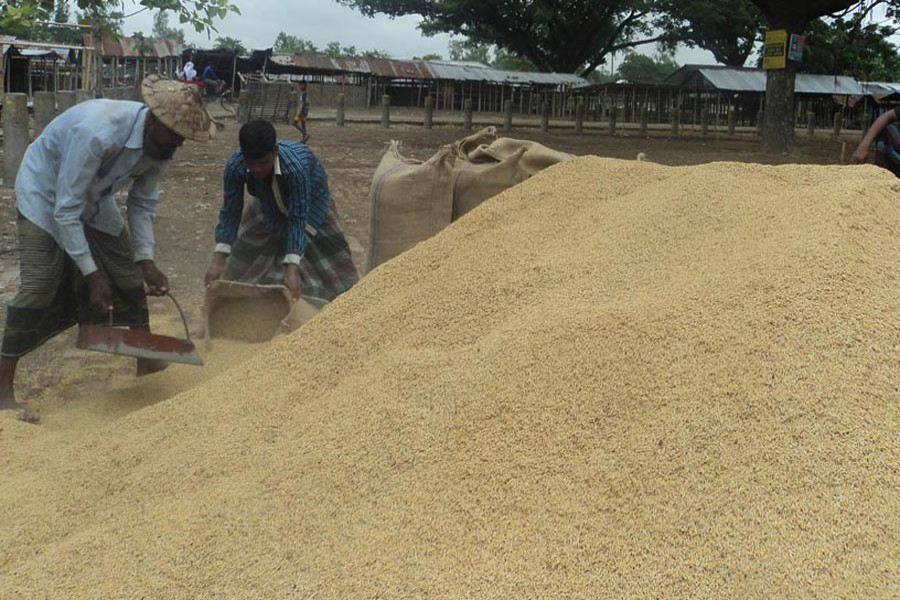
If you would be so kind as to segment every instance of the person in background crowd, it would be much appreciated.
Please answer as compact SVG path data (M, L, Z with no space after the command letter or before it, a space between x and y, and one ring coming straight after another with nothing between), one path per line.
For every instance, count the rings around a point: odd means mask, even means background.
M307 85L305 81L298 82L298 105L297 112L293 118L292 123L298 130L301 134L301 142L305 144L309 140L310 136L307 130L307 125L309 109L309 101L307 89Z

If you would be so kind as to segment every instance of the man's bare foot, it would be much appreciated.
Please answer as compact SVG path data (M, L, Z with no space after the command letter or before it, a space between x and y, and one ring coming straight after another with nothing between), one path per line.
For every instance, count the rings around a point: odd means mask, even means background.
M168 367L170 363L165 361L148 359L137 359L136 377L140 377L161 371Z
M18 403L12 398L7 397L0 400L0 411L9 411L15 414L18 419L24 422L34 424L39 422L39 416L24 406Z

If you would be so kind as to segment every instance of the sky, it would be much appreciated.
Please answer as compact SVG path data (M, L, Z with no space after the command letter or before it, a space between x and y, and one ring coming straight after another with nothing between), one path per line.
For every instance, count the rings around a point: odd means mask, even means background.
M355 46L359 51L378 50L386 52L393 58L406 59L433 53L448 59L448 45L451 37L443 34L431 37L424 36L416 29L421 18L414 16L391 19L382 15L369 18L332 0L231 0L241 11L241 15L231 14L216 24L218 32L209 37L184 27L187 42L198 47L212 47L216 37L232 37L241 40L249 50L271 48L280 31L312 41L319 48L334 40L344 46ZM125 20L124 33L131 36L136 30L150 36L153 26L153 12L145 11ZM679 49L674 60L680 64L716 64L711 53L699 50ZM126 14L141 9L131 1L126 0ZM170 26L179 26L177 17L170 12ZM641 52L654 53L650 47Z

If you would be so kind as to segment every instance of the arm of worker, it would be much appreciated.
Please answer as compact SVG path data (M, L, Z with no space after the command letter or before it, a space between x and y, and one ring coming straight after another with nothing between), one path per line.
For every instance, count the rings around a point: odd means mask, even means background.
M105 150L99 140L88 132L81 132L77 135L69 135L65 148L60 148L61 162L57 178L55 203L53 216L57 226L61 244L66 253L71 257L83 275L89 275L97 270L97 266L92 257L85 233L82 218L90 186L100 168Z
M294 300L300 299L302 285L299 267L309 241L308 220L308 207L310 203L310 187L305 171L300 170L287 177L288 207L288 232L283 263L285 267L285 284Z
M887 127L892 123L900 118L897 109L893 109L886 112L879 116L867 131L859 145L852 156L855 163L863 163L867 160L870 147Z
M224 198L215 232L215 244L212 260L204 279L205 285L209 286L224 274L227 258L231 252L231 246L237 238L244 207L244 190L246 182L246 168L243 163L243 159L240 153L235 153L226 166L223 181Z
M157 268L154 259L155 242L154 231L154 224L159 196L159 178L163 167L154 167L137 178L130 189L127 201L127 215L135 262L140 267L150 295L159 296L166 294L169 290L169 283L166 275Z
M54 219L56 223L61 244L64 250L72 259L87 281L91 306L97 312L101 314L112 306L112 292L107 278L98 268L92 256L84 230L82 218L86 203L88 191L93 180L101 166L104 154L107 150L100 139L89 131L75 131L68 137L66 146L58 150L62 158L57 178L56 195L54 209Z

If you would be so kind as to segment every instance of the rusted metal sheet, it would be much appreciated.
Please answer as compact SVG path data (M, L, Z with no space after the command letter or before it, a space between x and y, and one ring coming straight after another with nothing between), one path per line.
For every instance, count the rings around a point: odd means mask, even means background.
M181 56L184 47L175 40L167 39L147 39L149 46L142 55L137 48L136 40L132 38L124 38L116 39L105 37L102 41L103 56L108 57L145 58L175 58ZM83 42L86 47L93 48L93 40L90 34L83 36Z
M579 76L568 74L510 71L494 69L478 63L466 62L401 60L372 58L334 58L319 56L273 54L268 58L271 62L282 67L291 67L303 70L331 73L346 73L367 74L388 79L473 81L503 84L526 85L532 84L545 85L583 85L588 82Z

